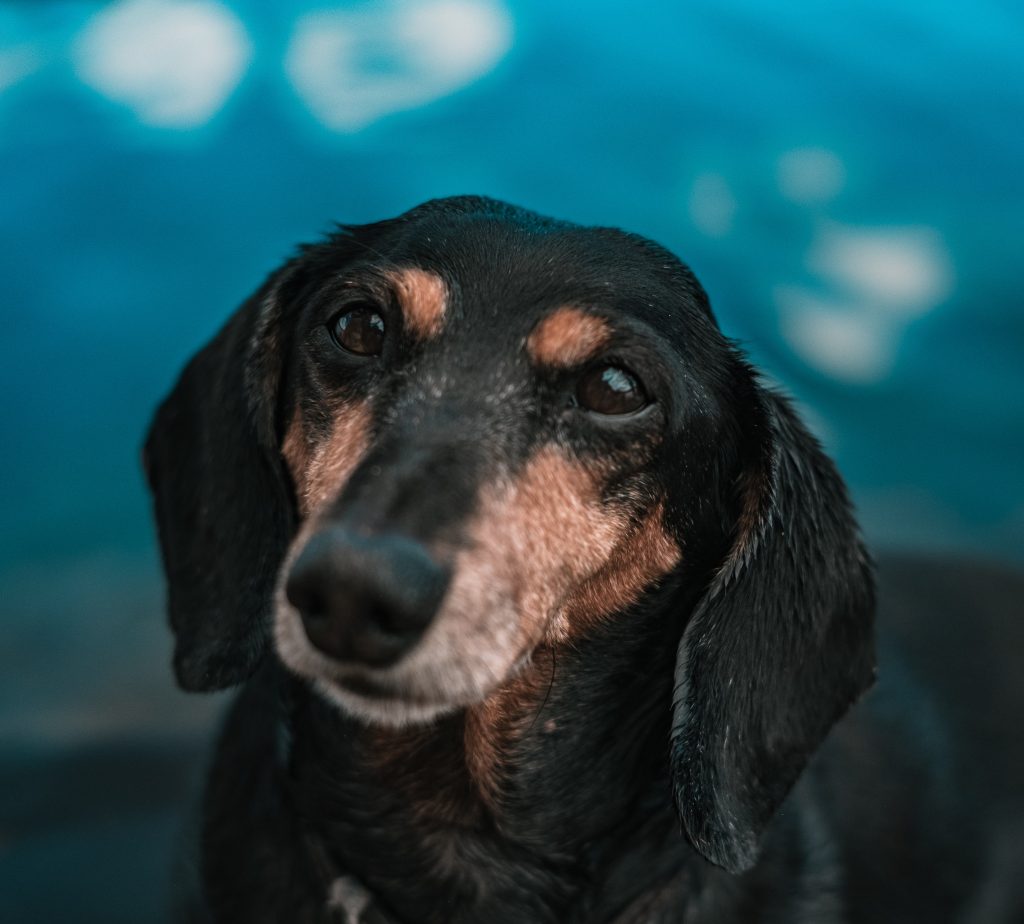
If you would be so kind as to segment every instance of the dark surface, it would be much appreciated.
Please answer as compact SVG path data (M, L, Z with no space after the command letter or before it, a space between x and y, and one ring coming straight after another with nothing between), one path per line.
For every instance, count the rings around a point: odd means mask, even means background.
M45 749L30 754L5 748L0 753L0 919L5 922L73 922L106 924L166 921L172 893L173 859L187 826L191 797L198 794L206 759L203 737L168 739L138 737L91 742L79 748Z

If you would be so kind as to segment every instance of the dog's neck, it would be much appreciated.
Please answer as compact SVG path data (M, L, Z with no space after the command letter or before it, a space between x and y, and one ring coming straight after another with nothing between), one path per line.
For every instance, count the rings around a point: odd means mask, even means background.
M676 877L692 857L682 840L670 799L666 763L674 649L679 629L668 616L654 620L649 613L629 625L612 622L604 633L565 649L541 648L526 669L485 703L422 728L395 730L361 726L304 689L294 694L289 719L288 789L291 805L341 876L354 876L397 921L610 921L642 893Z

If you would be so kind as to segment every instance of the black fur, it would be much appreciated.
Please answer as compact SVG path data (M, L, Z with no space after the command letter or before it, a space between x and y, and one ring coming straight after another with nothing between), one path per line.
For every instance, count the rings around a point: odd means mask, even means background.
M950 839L923 830L962 822L947 756L921 757L913 714L921 695L875 696L821 742L874 677L873 576L840 477L785 400L766 388L715 324L703 290L688 269L656 245L612 229L582 229L490 200L466 197L429 203L391 221L345 230L303 251L268 282L191 363L155 418L145 453L167 575L178 681L188 689L214 689L245 682L221 738L204 802L199 891L187 910L191 920L309 922L347 919L329 904L339 881L367 892L362 924L377 922L861 922L952 921L967 904L998 911L963 921L1012 921L1022 907L983 861L966 862ZM679 567L635 604L568 646L540 646L532 667L548 679L543 700L503 747L498 800L483 802L466 775L465 720L460 712L401 732L366 728L282 668L268 642L278 571L301 518L280 448L289 409L301 406L314 422L339 394L374 397L374 443L331 514L351 528L385 521L416 541L457 538L479 487L497 467L514 472L540 446L556 441L581 458L600 457L610 469L605 498L640 518L655 496L664 500L666 526L683 553ZM331 368L310 349L343 280L372 266L420 265L450 280L456 322L437 345L395 345L390 378ZM541 311L559 304L587 304L628 331L614 346L616 360L644 372L657 399L650 412L612 427L587 427L563 416L565 377L539 378L514 357ZM427 381L446 388L444 401L430 404L416 388ZM984 824L962 828L973 845ZM1019 844L1020 822L1005 837ZM898 899L886 882L900 876ZM897 835L884 824L906 819Z

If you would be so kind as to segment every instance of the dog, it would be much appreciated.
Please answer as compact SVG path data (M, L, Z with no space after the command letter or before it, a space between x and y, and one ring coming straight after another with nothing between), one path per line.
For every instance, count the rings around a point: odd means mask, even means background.
M156 414L143 451L167 578L176 678L187 691L241 687L218 743L202 804L197 889L183 916L199 922L607 922L622 923L1023 921L1019 753L977 687L938 653L923 674L894 656L881 687L847 715L876 678L875 576L840 475L784 397L766 385L716 323L703 287L683 263L656 243L612 228L584 228L483 197L435 199L389 221L341 228L280 267L191 362ZM908 650L922 652L947 630L922 618ZM1005 671L1004 715L1024 707L1024 686ZM961 737L948 717L960 707L971 717ZM943 700L922 682L926 674L954 691ZM979 649L961 632L958 658Z

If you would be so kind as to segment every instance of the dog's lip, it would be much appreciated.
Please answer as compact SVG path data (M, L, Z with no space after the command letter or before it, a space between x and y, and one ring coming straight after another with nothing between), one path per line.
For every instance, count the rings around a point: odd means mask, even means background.
M342 690L378 704L401 704L411 706L432 708L447 707L452 704L432 698L417 695L411 690L401 688L364 673L335 678L328 682Z

